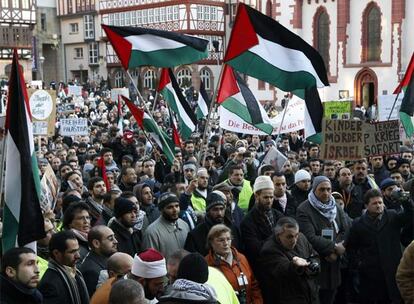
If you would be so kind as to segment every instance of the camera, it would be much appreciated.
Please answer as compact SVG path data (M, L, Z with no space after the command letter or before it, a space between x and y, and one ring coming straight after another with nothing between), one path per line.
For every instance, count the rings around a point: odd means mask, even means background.
M306 257L306 261L310 263L309 264L307 267L310 272L315 273L320 272L320 265L319 261L318 261L316 256L311 256L307 258Z
M244 289L242 289L236 293L236 295L238 299L240 304L246 304L247 302L247 294L246 289L242 288Z
M409 200L410 198L410 192L404 191L398 188L391 192L391 198L393 201L400 202L404 202Z

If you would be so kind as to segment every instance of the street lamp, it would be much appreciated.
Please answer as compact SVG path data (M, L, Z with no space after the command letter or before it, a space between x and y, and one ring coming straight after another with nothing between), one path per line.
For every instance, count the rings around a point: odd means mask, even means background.
M40 56L39 58L40 64L40 73L42 84L43 87L43 77L44 79L43 71L44 73L43 68L43 64L45 60L45 57L44 56Z

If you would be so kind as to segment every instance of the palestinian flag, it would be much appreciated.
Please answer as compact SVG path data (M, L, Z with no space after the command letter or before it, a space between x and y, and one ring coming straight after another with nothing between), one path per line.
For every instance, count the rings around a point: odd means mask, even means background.
M209 107L211 102L209 97L205 89L204 83L202 80L200 83L200 86L198 98L198 105L196 111L197 119L199 120L204 118L208 115Z
M171 67L192 63L203 59L208 56L208 40L203 39L179 33L153 29L147 28L110 26L101 24L124 69L134 68L140 66Z
M5 203L3 217L3 233L2 238L3 252L14 247L23 246L45 237L44 222L40 205L40 196L41 188L37 162L34 145L32 130L32 123L30 107L24 79L19 64L17 51L15 48L14 52L9 84L8 100L5 129L6 129L6 157L5 180Z
M147 132L153 140L154 140L166 157L169 164L172 165L174 158L174 154L171 150L170 145L167 140L168 135L160 129L152 117L150 116L141 109L135 106L129 99L124 96L122 96L123 99L140 128L145 132Z
M122 105L121 96L119 95L118 94L117 112L118 121L117 126L119 130L117 134L120 136L123 136L123 120Z
M181 144L181 139L179 134L174 116L171 110L169 108L170 124L172 131L172 139L174 148L176 147L180 149L181 149L182 145ZM170 148L173 150L173 147Z
M267 82L275 86L284 91L289 92L299 89L309 88L313 86L320 87L328 86L329 84L325 67L323 60L319 53L311 46L301 38L284 27L279 23L273 19L242 3L239 3L236 17L224 60L228 64L232 66L237 71Z
M305 115L304 120L305 126L304 131L306 140L315 143L322 144L322 128L323 110L323 106L316 86L312 86L312 87L305 89L293 91L294 94L305 101Z
M262 105L257 101L253 94L239 75L233 71L231 67L225 64L217 96L217 101L222 107L221 112L221 116L226 115L226 110L236 115L249 124L268 134L272 134L273 129L268 116Z
M197 123L197 119L193 111L187 101L183 95L181 90L177 82L171 69L167 68L163 68L161 72L160 80L158 88L158 92L162 94L164 98L168 103L173 112L178 116L179 124L179 129L181 137L185 140L189 138L192 132L195 131Z
M400 94L403 90L404 94L399 113L400 115L400 120L403 126L406 133L407 137L411 137L414 133L413 119L414 111L414 52L409 64L406 72L403 79L398 86L394 92L394 94Z
M98 159L97 164L98 172L99 176L104 180L104 182L108 193L110 190L110 186L109 181L107 177L106 170L105 161L104 163L104 159L102 156Z

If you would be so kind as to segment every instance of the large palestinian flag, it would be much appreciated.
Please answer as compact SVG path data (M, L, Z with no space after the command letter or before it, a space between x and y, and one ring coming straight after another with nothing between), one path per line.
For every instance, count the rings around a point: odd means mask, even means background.
M263 107L256 99L241 77L236 73L233 70L230 66L226 65L225 64L222 76L217 96L217 102L224 108L220 110L220 115L223 119L227 115L226 110L236 115L249 124L254 126L259 129L268 134L272 134L273 128L270 122L270 120L266 112Z
M399 94L404 91L404 96L401 105L399 113L401 122L403 126L406 133L407 137L411 137L414 133L413 119L414 111L414 52L411 59L404 77L394 92L394 94Z
M172 67L195 62L208 57L208 40L203 39L179 33L152 29L147 28L111 26L101 25L120 60L122 65L126 69L141 66Z
M205 89L204 81L200 81L200 86L198 98L196 113L197 117L198 120L205 118L208 114L209 109L211 101Z
M3 217L3 233L2 237L3 251L19 246L23 246L45 237L44 222L40 205L40 181L32 131L31 113L25 83L18 60L18 55L15 48L14 52L9 84L6 124L6 151L5 186L5 203Z
M192 132L196 130L195 129L197 124L197 119L193 111L187 101L183 95L180 87L179 86L171 69L167 68L163 68L161 72L160 80L158 88L158 92L161 93L164 98L168 103L173 112L178 116L179 131L182 138L186 140L190 137Z
M141 109L135 106L129 99L122 95L122 98L140 127L145 133L146 131L155 142L166 157L169 164L172 165L174 159L174 155L166 138L168 138L167 134L160 129L157 125L153 118L146 113Z
M227 49L224 61L236 70L274 85L284 91L289 92L299 89L309 88L313 86L320 87L328 86L329 84L323 59L317 51L300 37L293 33L273 19L242 3L239 3L237 14Z

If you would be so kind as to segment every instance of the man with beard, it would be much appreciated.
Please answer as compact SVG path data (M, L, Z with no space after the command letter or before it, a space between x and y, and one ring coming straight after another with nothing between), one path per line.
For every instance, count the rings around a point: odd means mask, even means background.
M94 226L101 217L101 215L103 208L103 200L105 195L107 191L104 180L100 177L94 177L89 180L88 185L88 190L90 195L86 201L86 202L90 208L90 214L92 218L91 221L91 225Z
M405 182L409 181L412 177L412 175L410 169L410 160L404 159L406 158L402 158L398 160L397 166L398 170L401 174Z
M123 191L132 191L134 186L137 184L137 176L134 168L130 167L123 167L121 171L121 181L119 185L119 188Z
M197 226L194 230L190 231L185 242L184 249L185 249L191 252L198 252L205 257L208 253L207 244L207 237L208 233L213 226L217 224L222 224L224 223L226 207L226 196L221 191L215 190L208 195L207 200L206 212L205 221ZM239 235L238 228L231 224L228 227L232 229L232 233L235 239L232 242L234 246L240 249L239 242Z
M265 241L272 233L278 219L283 216L280 212L272 208L274 197L274 184L269 176L260 176L255 180L254 187L255 205L244 218L241 224L241 233L244 244L245 253L253 270L256 271L256 260Z
M49 267L39 284L39 290L42 294L44 298L44 303L49 304L47 303L53 304L57 303L62 304L85 304L89 303L88 291L82 275L79 270L76 269L75 265L80 258L79 251L79 245L75 235L72 231L61 231L52 236L49 246L50 254L51 258L49 262Z
M246 213L248 209L250 199L253 193L250 183L250 181L244 179L243 167L239 165L235 165L230 167L228 173L229 178L225 182L232 188L233 196L235 201L242 210Z
M345 246L352 264L361 266L357 269L359 277L359 303L402 303L402 299L396 283L396 273L402 255L400 240L401 227L412 222L413 216L413 211L412 200L401 200L403 212L385 208L381 192L376 189L372 189L367 192L364 197L366 212L360 217L354 221L345 243Z
M122 197L118 197L115 201L113 213L115 218L110 222L109 227L113 230L117 243L118 251L126 253L132 256L136 253L141 251L142 246L142 234L141 230L134 230L133 228L137 221L138 209L135 203L127 199Z
M144 248L154 248L161 252L164 256L168 256L177 250L183 248L189 230L189 226L186 222L179 218L180 209L179 205L179 201L176 195L170 192L164 192L159 198L158 207L161 212L161 216L156 221L149 225L144 234L143 245L144 243Z
M292 196L293 196L298 204L299 205L304 201L308 199L308 195L311 187L311 176L309 172L303 169L299 170L295 173L295 182L293 186L291 188L291 192Z
M361 215L364 205L361 198L364 194L358 192L362 190L360 188L355 186L352 182L352 174L350 168L344 167L339 170L338 175L338 182L337 187L333 188L333 191L339 192L342 196L344 200L344 210L351 218L355 218Z
M353 166L353 184L355 188L355 192L358 198L358 202L363 202L363 197L366 192L371 189L378 189L378 185L374 182L376 181L368 175L368 165L366 159L356 160ZM352 218L359 217L362 213L362 208L356 211L358 212L352 215L348 212Z
M19 248L13 248L4 253L2 257L1 265L0 284L2 289L0 297L0 303L22 303L29 304L42 303L43 296L36 287L37 287L39 280L39 269L36 260L36 253L31 249L23 247Z
M90 297L92 296L95 291L101 271L106 270L108 258L114 253L117 252L117 241L113 231L109 228L99 224L91 229L88 235L88 243L91 250L79 268L84 278Z
M138 282L144 287L145 295L148 304L157 303L159 298L163 295L165 285L166 281L167 270L166 265L166 261L162 254L156 250L151 248L143 252L134 256L134 260L131 271L128 275L128 278Z
M208 187L209 175L206 168L200 168L197 172L197 178L192 180L189 184L186 190L180 197L181 203L187 206L191 206L196 212L200 213L204 213L206 209L206 199L209 191Z

